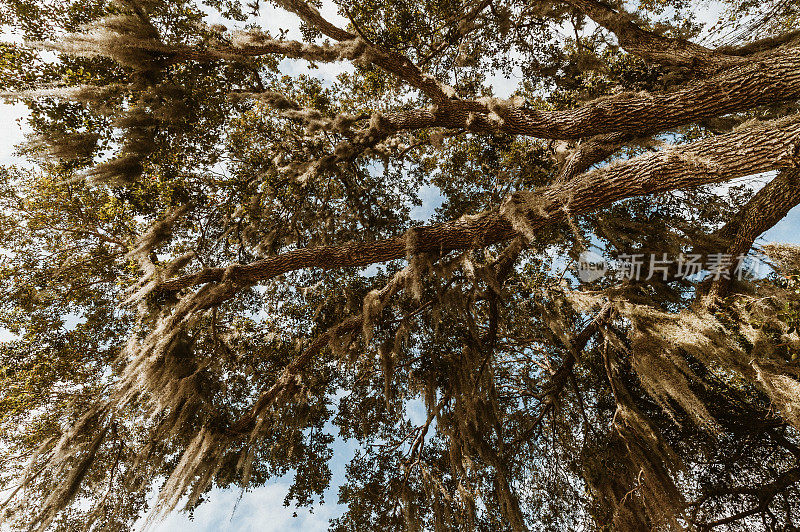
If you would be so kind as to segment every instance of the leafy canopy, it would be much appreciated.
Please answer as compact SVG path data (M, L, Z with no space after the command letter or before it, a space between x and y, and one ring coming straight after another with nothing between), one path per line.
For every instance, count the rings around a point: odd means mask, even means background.
M700 5L682 0L521 2L517 0L277 2L119 0L3 0L0 22L26 42L0 44L4 97L28 104L33 135L19 152L29 163L0 169L0 326L12 336L0 344L0 485L5 490L2 520L15 528L117 530L203 503L212 488L248 489L292 473L286 504L315 507L330 485L332 446L338 438L354 439L359 446L337 495L345 513L330 523L331 530L793 530L800 526L800 365L800 250L788 245L758 246L758 238L800 202L798 5L781 0L720 2L720 22L705 25ZM637 255L674 258L662 277L579 279L573 265L590 248L611 261ZM748 256L771 262L769 274L743 279L736 260L693 278L681 275L679 257ZM495 94L502 78L518 81L511 94Z

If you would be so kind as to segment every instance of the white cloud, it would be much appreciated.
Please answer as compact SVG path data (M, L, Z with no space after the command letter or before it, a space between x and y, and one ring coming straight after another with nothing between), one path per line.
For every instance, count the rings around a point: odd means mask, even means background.
M0 138L0 165L7 166L14 164L23 164L24 161L19 158L14 156L15 146L23 141L25 134L30 132L26 119L30 113L25 104L21 103L11 104L0 103L0 126L2 129L2 135Z
M10 43L21 44L24 40L20 33L14 31L10 26L6 25L0 25L0 41Z
M328 530L328 520L339 515L341 510L330 504L316 506L313 514L304 508L298 509L283 506L283 500L289 485L287 481L279 481L252 490L243 494L237 505L240 491L235 489L213 490L208 497L208 501L195 510L193 520L183 513L174 512L166 519L152 528L152 532L217 532L221 530L233 532L268 532L295 531L320 532ZM292 516L296 511L297 517Z
M332 445L333 456L329 463L332 475L331 485L325 492L325 505L315 504L312 512L307 508L284 507L283 502L291 483L291 478L287 476L246 492L239 498L241 491L237 489L214 489L207 495L207 501L196 509L192 520L186 513L174 511L164 520L152 526L149 532L217 532L221 530L233 532L272 532L287 531L322 532L328 529L329 520L343 514L347 508L336 503L339 486L345 482L346 466L353 457L358 446L355 440L344 440L337 437ZM329 421L325 426L325 431L335 435L338 431ZM145 520L141 518L135 528L142 531ZM152 504L157 494L154 490L149 497Z

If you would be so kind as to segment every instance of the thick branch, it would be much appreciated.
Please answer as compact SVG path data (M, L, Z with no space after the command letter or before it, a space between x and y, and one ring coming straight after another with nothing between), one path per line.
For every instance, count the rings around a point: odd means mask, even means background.
M676 91L657 94L642 93L632 94L628 93L596 100L576 109L564 111L543 111L518 107L510 107L502 112L500 123L491 120L480 102L456 101L437 111L414 111L386 117L403 128L437 126L460 129L465 128L478 132L500 132L552 139L570 139L617 133L625 133L643 136L702 119L800 98L800 54L796 48L730 69L711 79L692 83Z
M258 45L207 51L192 50L187 48L171 49L175 57L198 60L213 60L265 54L274 54L325 61L341 60L352 56L365 46L371 47L369 60L426 93L438 104L432 108L390 112L383 115L387 129L395 132L434 127L469 130L480 133L518 134L551 139L573 139L604 135L644 136L696 121L782 102L800 100L800 55L797 48L779 51L755 61L733 67L710 79L691 83L675 91L664 93L628 93L597 99L579 108L563 111L547 111L474 100L449 100L449 89L421 71L402 56L385 53L365 44L354 36L352 41L330 46L319 46L287 41L271 41Z
M729 56L683 39L665 37L644 29L631 22L631 15L617 11L604 2L593 0L563 0L567 3L587 15L598 24L613 32L617 37L619 44L626 50L646 60L662 64L687 66L699 69L705 73L710 73L742 61L740 57Z
M732 70L710 80L695 83L675 92L658 94L626 94L596 100L580 108L566 111L542 111L516 107L504 107L508 102L451 100L431 108L390 112L371 122L380 125L359 130L354 139L339 145L334 153L310 164L320 168L350 159L396 132L441 127L485 133L523 134L546 138L571 138L594 137L579 147L562 170L559 181L567 181L614 152L625 142L677 126L729 113L800 98L800 54L785 51ZM330 119L331 128L338 123Z
M557 180L559 182L566 182L571 180L594 165L604 160L608 157L612 155L627 143L635 139L635 135L619 133L618 134L604 135L598 136L581 142L577 147L573 153L569 155L559 173Z
M774 37L770 37L751 42L739 47L721 47L717 50L728 55L743 56L750 56L772 50L791 42L800 39L800 30L795 30Z
M725 252L735 260L727 272L727 279L722 276L714 281L710 288L708 295L711 301L724 296L730 287L737 257L747 254L757 238L784 218L792 208L800 204L800 170L788 169L781 172L754 196L737 215L714 235L727 245Z
M398 131L437 127L468 130L479 133L496 133L517 134L549 139L575 139L603 135L625 134L640 137L704 119L778 103L800 99L800 52L793 48L729 69L710 79L691 83L675 91L663 93L626 93L615 96L600 98L578 108L564 111L550 111L511 106L496 110L494 120L490 115L492 105L481 101L459 100L447 102L434 108L396 111L384 115L387 128Z
M319 31L323 34L338 41L353 39L355 35L334 25L324 18L317 9L306 2L302 0L278 0L278 5L300 17L305 23Z
M417 252L441 252L487 246L510 238L517 233L509 220L513 221L516 228L527 233L563 220L565 206L573 214L588 213L626 198L721 182L770 170L794 163L800 139L800 116L796 115L686 145L673 147L657 153L644 155L606 168L592 171L570 182L559 183L535 192L522 192L512 195L503 207L449 222L416 228ZM406 236L371 242L352 242L336 246L322 246L295 250L245 265L233 265L228 268L211 268L163 283L159 288L161 292L178 290L204 283L221 281L224 277L240 285L248 285L299 269L357 267L406 257Z
M421 90L435 101L444 101L454 96L453 90L439 82L433 77L424 73L407 58L401 54L387 51L380 47L370 43L368 47L371 62L389 72L394 74L411 85ZM338 41L355 40L358 36L336 26L324 19L316 8L301 0L280 0L279 4L286 9L298 15L302 20L322 33Z

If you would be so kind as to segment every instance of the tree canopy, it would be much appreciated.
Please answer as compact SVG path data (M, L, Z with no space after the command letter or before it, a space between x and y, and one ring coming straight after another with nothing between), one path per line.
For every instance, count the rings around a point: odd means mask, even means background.
M316 507L330 485L332 444L343 437L359 443L337 497L347 511L330 523L331 530L799 530L800 517L800 247L758 241L800 201L800 5L792 1L576 0L275 1L270 4L229 0L1 0L0 22L24 41L0 44L3 97L28 104L33 133L19 151L31 164L0 169L0 326L14 336L0 344L0 482L3 524L18 529L120 530L203 504L212 488L250 489L291 473L287 504ZM298 28L276 28L265 13L291 14ZM519 81L509 95L494 92L502 77ZM715 24L700 15L710 6L722 13ZM747 269L758 262L770 265L756 276ZM599 260L601 274L581 268Z

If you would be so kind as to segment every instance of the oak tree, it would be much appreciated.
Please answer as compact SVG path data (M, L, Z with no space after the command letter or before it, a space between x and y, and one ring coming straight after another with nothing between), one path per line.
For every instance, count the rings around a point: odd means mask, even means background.
M349 1L277 0L270 6L231 0L68 0L6 0L0 3L1 22L26 40L2 45L3 97L28 103L33 133L20 152L32 162L0 172L0 325L14 336L0 344L0 426L4 522L13 528L115 530L204 503L212 487L247 489L292 472L287 504L322 505L334 442L345 437L359 443L338 496L346 509L331 530L796 530L800 525L800 248L758 240L800 202L800 8L795 2L724 0L718 24L699 19L700 6L683 0L642 0L638 2L485 0ZM594 248L613 268L639 266L651 275L580 276L573 266ZM267 8L296 15L300 32L270 30ZM743 275L746 258L771 264L762 275ZM502 76L520 80L510 95L493 92ZM343 66L335 79L320 74L331 62ZM421 217L430 204L430 191L438 191L442 203Z

